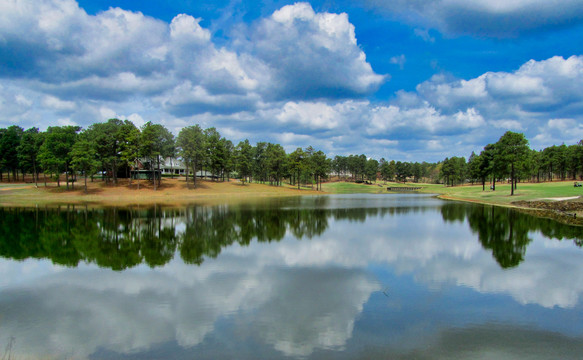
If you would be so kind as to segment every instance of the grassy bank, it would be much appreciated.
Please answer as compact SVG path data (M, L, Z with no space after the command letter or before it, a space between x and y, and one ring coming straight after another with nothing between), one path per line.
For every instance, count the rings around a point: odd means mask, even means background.
M192 203L227 202L255 198L290 196L306 195L320 193L307 188L298 189L290 186L272 186L265 184L243 184L235 180L227 182L197 181L197 189L192 188L192 182L187 185L184 178L163 179L162 184L156 191L148 181L141 181L139 189L136 180L130 186L125 179L117 186L109 185L101 181L88 182L88 194L84 192L82 183L78 183L73 190L67 190L63 183L60 188L54 183L49 183L46 189L42 183L37 188L32 184L4 183L0 184L0 206L27 206L65 204L92 204L99 206L149 205L156 204L176 206Z
M436 194L445 199L477 202L496 205L511 205L512 202L521 201L526 201L583 196L583 188L575 188L572 181L567 181L563 182L533 183L519 184L514 196L510 196L510 184L496 184L496 191L490 190L488 184L483 192L481 185L469 185L449 187L437 184L399 183L388 182L386 183L378 182L372 185L360 184L341 182L328 183L323 185L323 190L329 193L388 193L387 187L397 188L400 187L422 187L418 192Z

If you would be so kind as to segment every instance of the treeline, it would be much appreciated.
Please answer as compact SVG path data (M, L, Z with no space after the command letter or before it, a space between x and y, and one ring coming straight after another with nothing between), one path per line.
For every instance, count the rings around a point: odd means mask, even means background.
M19 181L19 176L24 180L25 174L32 174L35 184L43 180L46 186L47 177L56 180L59 187L61 175L65 174L66 187L71 189L78 174L84 176L86 189L87 178L99 173L107 181L117 185L120 173L131 180L131 170L151 171L149 178L157 189L161 182L160 167L165 158L180 159L186 167L187 183L192 182L196 188L196 173L210 172L213 179L226 181L235 176L244 182L251 181L281 185L286 178L293 186L308 185L319 187L322 181L329 177L332 162L322 151L309 147L305 149L298 148L288 155L281 145L267 142L259 142L254 146L246 139L235 146L231 141L225 138L214 128L202 129L199 125L184 127L176 137L163 125L149 122L139 129L129 120L111 119L103 123L96 123L83 130L77 126L53 126L42 132L36 127L25 130L16 125L0 129L0 181Z
M447 158L441 163L440 176L445 183L452 186L469 182L474 183L481 183L484 191L486 183L491 183L491 189L495 190L497 182L508 181L512 184L511 189L511 195L513 195L519 181L537 182L559 180L583 180L583 140L573 145L556 145L537 151L530 148L524 134L508 131L495 143L486 145L478 156L473 151L466 163L465 158L455 157Z
M340 179L361 182L379 180L441 183L451 186L468 183L481 183L484 189L488 181L495 190L496 183L509 179L512 183L512 194L519 181L547 181L583 178L583 140L574 145L551 146L540 151L531 150L523 134L508 131L496 143L486 145L479 155L472 153L467 162L464 157L452 157L436 163L388 161L383 158L377 161L364 155L335 156L332 160L323 152L310 146L287 153L281 145L268 142L259 142L253 145L247 139L235 145L213 128L203 129L198 125L184 127L176 137L163 125L149 122L139 129L129 120L110 119L106 122L93 124L86 129L75 126L53 126L42 132L37 128L24 129L15 125L0 129L0 181L16 181L30 173L37 185L41 175L46 187L47 177L55 179L60 187L61 174L65 174L66 188L72 187L78 174L84 176L86 189L87 178L99 174L108 182L117 184L119 173L131 181L131 170L151 171L149 178L155 189L160 185L160 167L165 158L180 159L186 168L187 183L196 187L197 173L210 172L213 179L224 181L234 177L244 182L259 182L279 186L285 181L295 186L308 185L319 189L322 182L334 175Z

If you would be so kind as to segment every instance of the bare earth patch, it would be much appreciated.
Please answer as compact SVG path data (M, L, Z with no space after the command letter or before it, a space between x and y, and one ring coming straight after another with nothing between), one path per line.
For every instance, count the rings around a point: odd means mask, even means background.
M39 188L30 187L6 186L0 194L0 206L27 206L59 204L92 204L102 206L115 206L148 205L158 204L172 206L178 206L190 203L209 202L229 202L244 199L319 194L323 193L304 189L300 190L290 186L273 186L266 184L247 183L243 184L236 180L220 182L198 180L196 189L190 181L188 185L183 177L175 179L163 179L161 185L155 190L150 182L142 180L139 184L134 180L131 185L127 180L120 180L117 186L100 181L88 182L88 192L84 193L83 180L79 179L75 186L74 190L67 190L64 184L59 187L54 183L50 183L45 189L44 184L39 184Z
M548 217L552 217L564 222L581 225L583 224L583 203L580 196L577 197L551 198L529 201L520 201L512 202L512 205L523 208L532 209L545 212Z

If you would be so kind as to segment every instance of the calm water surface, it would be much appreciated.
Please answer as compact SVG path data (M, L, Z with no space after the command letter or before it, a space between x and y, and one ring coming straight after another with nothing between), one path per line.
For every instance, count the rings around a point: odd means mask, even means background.
M89 209L67 206L56 209L0 209L0 358L22 359L266 359L283 358L330 359L580 359L583 352L583 228L563 225L510 210L442 201L425 195L341 195L268 200L247 204L180 208Z

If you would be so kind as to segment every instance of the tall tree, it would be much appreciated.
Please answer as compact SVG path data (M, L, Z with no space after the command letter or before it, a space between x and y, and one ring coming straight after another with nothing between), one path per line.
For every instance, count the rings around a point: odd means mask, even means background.
M340 178L346 175L347 169L347 158L346 156L336 155L334 159L332 161L332 167L338 178Z
M301 148L297 148L296 150L289 155L289 167L290 171L297 182L298 190L300 189L301 177L306 165L305 154Z
M84 192L87 193L87 178L88 174L92 174L98 169L100 164L97 158L97 154L95 148L95 142L90 137L88 133L82 133L73 146L71 152L71 165L74 169L83 173L84 177Z
M8 171L8 178L10 181L10 171L12 171L12 177L15 182L17 179L17 171L20 164L18 156L18 148L20 144L23 133L23 129L16 125L12 125L5 130L0 138L0 152L2 155L0 167L5 167Z
M211 171L214 180L220 178L221 172L225 166L225 162L226 158L225 153L226 150L224 141L222 141L220 133L213 127L204 130L206 149L206 164Z
M252 176L253 147L250 144L248 138L243 141L239 142L236 148L235 155L236 171L237 171L242 182L245 183L246 180Z
M163 159L171 154L174 144L174 138L167 128L159 124L152 124L151 122L147 122L142 129L141 144L140 151L141 155L149 160L149 164L152 175L154 187L156 191L161 181L160 165L161 159Z
M268 179L268 173L267 156L266 152L267 148L267 142L258 142L253 150L253 176L256 181L266 182Z
M325 153L320 150L315 152L312 156L312 160L314 167L314 172L316 183L316 190L322 190L322 185L321 187L322 180L326 178L331 169L332 164L331 160L326 157Z
M3 139L6 133L6 128L0 128L0 182L3 181L3 173L5 169L5 164L3 146Z
M394 165L395 163L393 159L390 163L383 158L381 158L380 164L380 168L381 176L384 182L391 180L394 178ZM392 164L393 166L390 165Z
M121 152L123 147L125 131L123 130L124 122L118 119L114 118L102 123L95 123L88 128L88 135L94 143L98 156L106 175L106 181L112 180L117 186L117 176L119 164L123 162L121 158Z
M120 164L121 165L125 166L128 170L132 168L138 169L139 158L140 138L141 134L139 129L134 124L134 123L128 120L124 120L123 125L119 128L120 148L119 154ZM132 184L132 178L131 174L127 174L129 178L129 183Z
M269 177L270 183L277 185L281 185L283 175L285 170L286 162L286 154L284 148L280 144L276 144L268 143L265 151L266 157L267 166Z
M369 181L376 181L377 175L379 168L379 164L377 160L373 159L368 159L366 163L365 170L366 176Z
M22 136L20 144L17 149L20 163L23 165L23 168L27 168L31 170L33 175L33 178L35 182L35 186L38 187L38 182L37 159L38 154L43 141L43 134L39 132L39 129L35 127L32 128L28 129L22 134Z
M56 127L49 127L46 132L44 141L39 150L38 158L41 165L44 170L57 175L57 185L60 186L60 173L65 172L67 184L68 188L71 157L70 153L77 137L77 133L81 128L77 126L58 126Z
M182 128L177 139L177 144L179 151L179 153L187 167L187 175L186 180L188 184L188 170L189 168L193 170L193 180L194 188L196 188L196 174L204 158L206 149L204 135L203 131L199 125L195 125Z
M517 167L526 160L526 157L529 151L528 141L524 136L524 134L507 131L499 140L496 145L498 149L498 155L499 161L506 163L510 167L511 185L511 196L514 195L514 191L516 187L517 181L516 172L517 174Z

